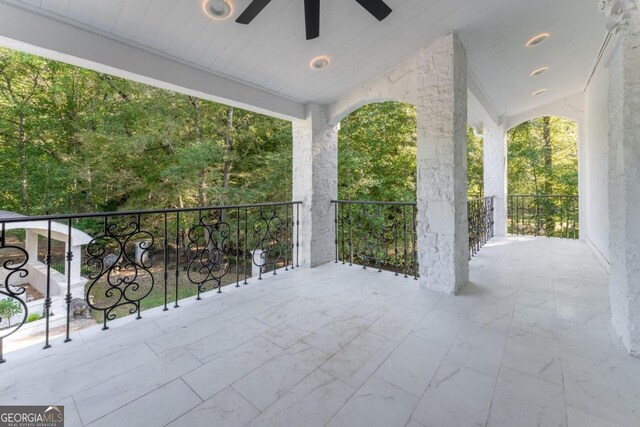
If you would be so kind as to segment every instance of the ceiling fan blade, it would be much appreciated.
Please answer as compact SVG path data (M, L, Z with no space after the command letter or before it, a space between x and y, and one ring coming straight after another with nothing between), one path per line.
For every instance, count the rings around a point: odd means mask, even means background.
M236 20L237 23L244 24L249 24L272 0L253 0Z
M305 12L306 34L306 39L309 40L319 37L320 31L320 0L305 0Z
M384 20L393 10L382 0L356 0L359 4L380 21Z

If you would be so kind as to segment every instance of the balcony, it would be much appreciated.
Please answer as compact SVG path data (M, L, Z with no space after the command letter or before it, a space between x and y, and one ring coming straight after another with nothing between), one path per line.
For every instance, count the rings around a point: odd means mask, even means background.
M211 287L192 297L143 311L116 319L85 329L71 333L71 341L52 336L44 352L41 342L9 353L1 371L0 404L64 404L68 425L406 425L586 425L597 422L634 426L640 405L640 361L627 355L611 328L606 273L582 241L516 236L491 239L470 264L471 283L457 297L422 289L413 278L374 267L389 263L373 260L373 269L338 262L311 269L280 266L229 286ZM405 229L403 224L386 230Z

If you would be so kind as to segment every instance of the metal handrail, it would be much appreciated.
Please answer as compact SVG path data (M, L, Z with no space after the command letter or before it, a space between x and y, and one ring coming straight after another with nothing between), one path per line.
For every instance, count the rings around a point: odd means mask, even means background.
M281 202L267 203L211 206L192 208L175 208L128 211L118 211L72 214L61 214L34 216L25 216L9 218L0 218L0 223L30 222L33 221L94 218L104 217L107 216L111 217L118 216L144 215L151 214L178 213L218 210L222 210L267 207L275 207L287 205L301 205L302 201L295 201L291 202Z
M166 312L170 301L175 309L185 296L196 296L199 301L203 292L213 290L221 293L222 286L246 284L254 269L259 280L267 271L277 274L276 270L288 271L299 267L300 233L300 201L186 208L87 213L0 218L0 268L5 273L0 283L0 299L8 299L20 310L5 320L8 326L0 329L0 363L4 362L1 341L19 330L27 322L29 311L24 284L29 274L30 256L25 244L19 241L25 236L7 225L19 223L18 228L29 228L28 223L45 222L46 251L44 259L46 279L43 310L44 318L44 349L51 347L50 341L53 287L54 252L52 246L54 233L60 233L60 222L65 232L65 283L58 283L66 308L65 342L71 341L70 322L77 306L89 316L91 311L101 313L104 330L118 316L136 314L139 319L143 309L161 305ZM85 245L84 258L80 263L87 272L85 288L73 295L72 274L74 257L73 246ZM96 230L89 242L79 242L72 232L75 219L100 218L93 226ZM10 321L19 316L19 322Z

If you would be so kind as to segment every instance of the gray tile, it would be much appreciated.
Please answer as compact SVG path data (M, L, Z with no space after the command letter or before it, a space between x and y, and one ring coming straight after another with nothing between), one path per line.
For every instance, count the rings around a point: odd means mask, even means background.
M271 427L290 426L323 427L357 390L319 369L308 376L260 415L250 425L254 427L260 427L267 426Z
M486 329L484 324L469 321L466 323L447 354L446 359L450 361L484 373L493 377L497 376L506 341L506 334L495 332L492 328Z
M157 389L150 393L107 415L88 425L92 427L104 426L108 427L117 426L122 427L153 426L166 425L203 402L180 378Z
M269 330L271 327L257 320L251 318L237 324L221 327L217 325L209 325L211 333L207 336L190 344L186 347L189 352L204 363L212 360L226 352L231 350L251 340Z
M562 372L559 345L557 339L542 336L526 332L514 331L508 337L502 361L502 365L556 384L562 385Z
M351 427L361 426L365 427L377 425L382 426L401 426L407 423L418 401L417 397L376 377L372 377L367 381L329 422L327 426L336 427L340 426Z
M204 399L210 398L266 362L282 353L282 349L264 338L259 337L211 361L183 376L184 381Z
M399 342L368 332L364 332L334 355L326 362L322 365L322 369L330 374L354 387L360 387L378 368L397 346Z
M142 396L194 369L201 366L200 362L183 350L171 352L164 356L123 374L103 382L98 386L92 387L76 393L74 397L79 414L85 423L89 423Z
M354 315L348 314L344 314L304 338L305 342L323 351L328 354L333 354L337 352L364 331L370 325L370 321Z
M566 422L565 404L563 396L563 389L561 385L553 384L535 377L530 376L505 367L501 369L495 391L487 426L496 427L515 425L524 427L533 426L566 427Z
M261 413L240 395L230 387L229 387L197 406L167 426L174 427L185 426L183 427L205 426L228 427L242 427L246 425L253 419Z
M495 378L480 373L459 365L444 361L419 403L412 416L415 421L426 426L484 426L487 420L495 383Z
M562 360L564 380L565 398L567 405L615 423L631 426L635 424L640 416L640 400L635 394L628 377L619 359L613 358L604 362L595 363L591 360L563 354Z
M374 375L420 398L437 371L447 351L447 347L436 344L414 335L409 335L394 351L377 370Z
M623 427L619 424L616 424L607 420L598 417L567 405L567 415L568 427Z
M291 347L285 352L276 356L266 363L234 383L233 388L241 394L259 410L263 411L281 397L290 389L308 375L329 358L327 354L305 343L300 343Z

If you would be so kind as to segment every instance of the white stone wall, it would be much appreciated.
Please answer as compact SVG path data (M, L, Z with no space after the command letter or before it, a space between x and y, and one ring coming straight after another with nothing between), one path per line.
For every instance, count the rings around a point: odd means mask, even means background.
M596 252L607 269L610 265L609 246L609 207L608 184L609 156L608 141L609 125L608 111L609 71L602 63L596 71L585 93L585 111L586 141L584 145L584 176L580 183L586 187L584 194L585 214L581 221L581 235Z
M307 118L303 121L294 121L292 129L293 137L293 200L304 202L300 208L299 247L300 266L313 267L335 260L335 231L334 212L330 201L337 199L338 160L337 156L338 144L338 125L329 125L327 117L326 107L311 103L307 108Z
M423 286L448 293L457 293L468 281L467 161L467 82L466 53L455 34L441 39L432 45L417 58L417 117L418 131L417 150L418 180L417 184L418 220L417 231L419 254L420 273Z
M366 104L390 100L405 102L416 106L418 128L417 133L417 201L418 205L417 224L417 240L421 283L424 287L447 293L457 293L468 281L467 166L466 137L467 115L467 78L466 55L463 47L454 33L440 39L388 73L347 94L329 108L330 122L337 123L348 114Z
M507 205L506 201L507 193L507 142L506 133L503 126L490 126L485 124L483 131L484 163L484 196L494 196L494 230L495 236L500 237L505 236L507 231Z
M613 325L628 351L633 355L640 356L640 170L640 87L640 32L635 33L626 31L616 37L620 37L618 47L609 61L610 84L609 91L609 198L610 242L610 294Z

